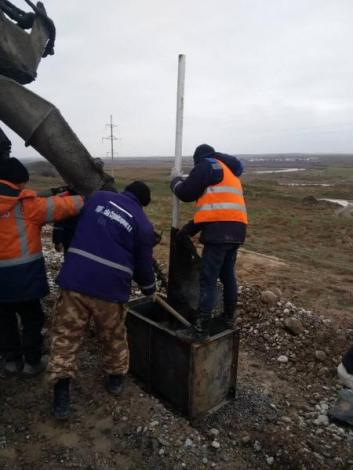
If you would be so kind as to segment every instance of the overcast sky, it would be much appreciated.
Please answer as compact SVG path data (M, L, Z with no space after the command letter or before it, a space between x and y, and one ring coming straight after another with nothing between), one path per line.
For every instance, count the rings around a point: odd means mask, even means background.
M233 153L317 152L353 152L353 4L352 0L106 0L98 2L91 0L43 0L49 15L55 21L57 29L56 53L41 62L37 80L30 88L57 106L93 156L106 156L110 144L101 138L109 134L105 127L111 113L117 125L117 148L119 156L173 155L175 136L177 57L180 52L186 54L186 75L183 154L190 155L198 144L205 142L215 146L219 151ZM30 148L25 150L20 139L14 139L14 156L32 156L36 153ZM28 9L23 0L13 0L16 5Z

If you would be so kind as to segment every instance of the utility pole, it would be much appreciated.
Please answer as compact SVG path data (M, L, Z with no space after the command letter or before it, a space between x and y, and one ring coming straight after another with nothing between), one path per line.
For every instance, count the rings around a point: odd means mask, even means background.
M113 117L114 116L110 115L110 123L105 125L110 129L110 135L107 137L103 137L102 140L110 140L111 146L111 174L114 179L114 141L118 140L118 139L114 134L114 128L117 128L118 126L113 124Z

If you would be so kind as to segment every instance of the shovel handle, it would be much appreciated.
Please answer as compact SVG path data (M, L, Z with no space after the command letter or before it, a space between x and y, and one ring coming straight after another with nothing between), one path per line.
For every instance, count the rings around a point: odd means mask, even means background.
M157 302L166 310L181 322L184 326L189 327L193 325L188 321L164 300L157 294L154 295L154 300Z

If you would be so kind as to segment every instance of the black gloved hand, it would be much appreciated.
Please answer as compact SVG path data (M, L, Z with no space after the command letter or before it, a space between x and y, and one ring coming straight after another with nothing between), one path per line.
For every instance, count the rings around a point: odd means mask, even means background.
M56 195L69 191L69 186L65 185L57 187L51 188L50 187L50 191L52 195Z

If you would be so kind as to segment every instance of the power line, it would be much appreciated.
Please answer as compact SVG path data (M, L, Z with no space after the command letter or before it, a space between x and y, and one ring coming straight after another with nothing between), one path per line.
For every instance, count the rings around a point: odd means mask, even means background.
M110 140L111 148L111 153L110 151L111 159L111 172L113 178L114 176L114 141L120 140L114 135L114 128L115 128L119 127L117 125L113 124L113 117L114 116L110 115L110 123L105 125L110 129L110 135L107 137L103 137L102 140Z

